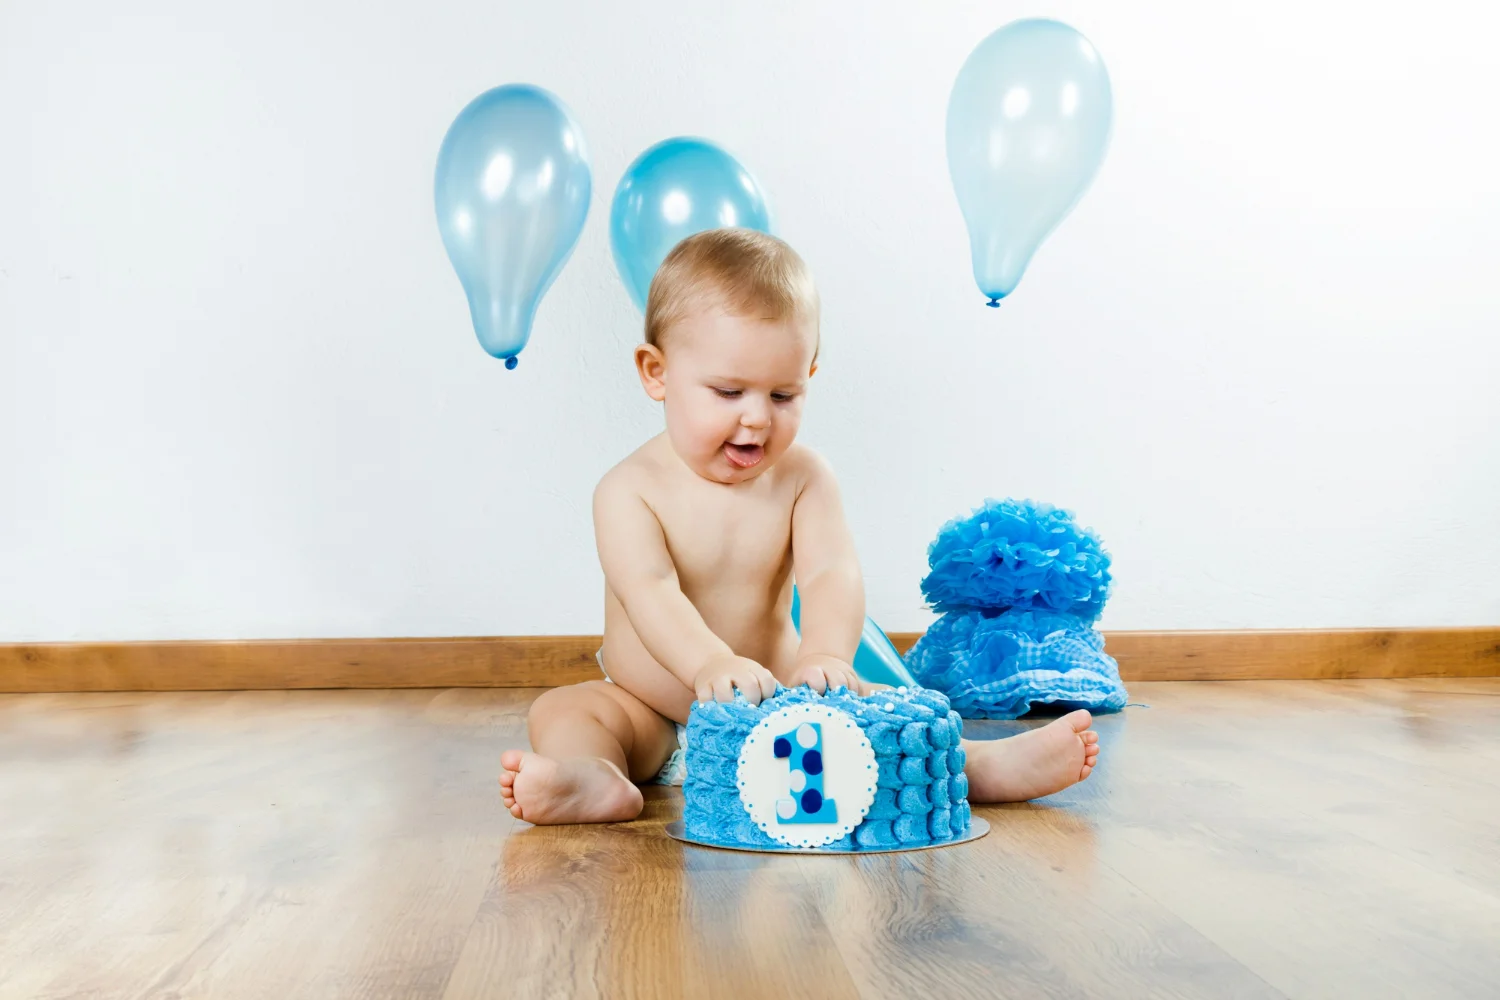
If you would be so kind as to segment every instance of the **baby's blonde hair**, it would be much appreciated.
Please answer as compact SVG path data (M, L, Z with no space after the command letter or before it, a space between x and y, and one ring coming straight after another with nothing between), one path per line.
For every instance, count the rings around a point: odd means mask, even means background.
M774 321L790 320L811 322L816 333L820 307L817 291L806 263L788 244L776 237L746 228L724 228L701 232L685 238L674 247L659 267L650 286L645 314L645 342L660 348L667 332L707 294L715 295L730 314Z

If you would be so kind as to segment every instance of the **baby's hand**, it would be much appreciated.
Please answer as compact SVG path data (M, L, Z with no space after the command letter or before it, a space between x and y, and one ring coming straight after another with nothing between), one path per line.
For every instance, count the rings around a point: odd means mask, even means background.
M736 687L752 705L758 705L763 698L771 698L775 693L777 681L770 671L753 660L737 656L726 656L711 661L698 672L694 685L696 698L700 701L732 701Z
M790 679L789 686L794 687L806 683L816 692L823 693L830 688L845 686L858 695L866 694L864 685L849 663L827 654L811 654L799 658Z

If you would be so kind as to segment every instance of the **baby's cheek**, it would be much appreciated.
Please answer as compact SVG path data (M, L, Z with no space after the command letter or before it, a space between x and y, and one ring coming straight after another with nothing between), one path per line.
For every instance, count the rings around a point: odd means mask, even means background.
M800 429L801 414L799 409L798 411L784 414L777 426L777 433L784 444L790 444Z
M704 407L699 406L689 408L681 414L682 426L690 440L699 448L715 448L718 442L710 441L718 435L717 423L711 411Z
M716 450L735 432L735 422L721 414L708 410L700 414L695 424L695 435L706 450Z

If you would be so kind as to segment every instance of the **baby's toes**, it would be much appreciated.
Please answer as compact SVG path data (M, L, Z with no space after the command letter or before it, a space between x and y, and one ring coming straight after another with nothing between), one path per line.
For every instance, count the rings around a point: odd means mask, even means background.
M1080 738L1086 745L1098 743L1098 732L1090 730L1080 734Z

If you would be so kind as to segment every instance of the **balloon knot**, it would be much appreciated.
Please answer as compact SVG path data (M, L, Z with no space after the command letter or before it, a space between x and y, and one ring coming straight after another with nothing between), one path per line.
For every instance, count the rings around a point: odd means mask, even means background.
M505 366L507 370L514 370L518 364L518 358L514 356L505 359Z
M992 308L997 308L1000 306L1000 302L999 298L993 297L985 304Z

